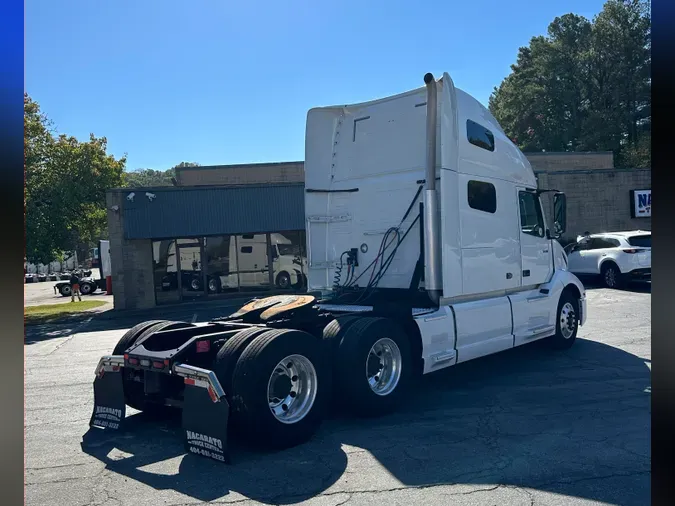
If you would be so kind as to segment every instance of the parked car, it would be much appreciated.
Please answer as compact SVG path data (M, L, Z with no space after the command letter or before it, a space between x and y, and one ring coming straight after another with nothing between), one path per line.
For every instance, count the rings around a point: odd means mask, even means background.
M651 231L636 231L604 233L580 236L575 243L567 247L569 271L579 276L601 276L604 285L610 288L616 288L620 287L629 280L642 280L651 279Z

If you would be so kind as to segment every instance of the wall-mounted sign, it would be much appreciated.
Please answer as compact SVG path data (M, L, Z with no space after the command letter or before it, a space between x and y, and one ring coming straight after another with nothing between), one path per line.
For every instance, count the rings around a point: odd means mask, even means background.
M631 218L642 218L651 217L651 189L646 190L630 190L631 212Z

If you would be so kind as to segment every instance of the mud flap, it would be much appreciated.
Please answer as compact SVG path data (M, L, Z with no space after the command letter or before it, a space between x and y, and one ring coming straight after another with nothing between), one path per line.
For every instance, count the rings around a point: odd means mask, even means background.
M187 453L204 456L227 464L231 464L227 447L227 432L229 412L229 404L224 397L214 401L210 388L191 384L186 382L185 386L182 416L182 425L184 432L184 442Z
M124 396L122 376L121 370L118 366L117 370L102 370L96 377L94 381L94 408L90 422L90 426L100 428L117 430L122 428L125 417L126 408Z

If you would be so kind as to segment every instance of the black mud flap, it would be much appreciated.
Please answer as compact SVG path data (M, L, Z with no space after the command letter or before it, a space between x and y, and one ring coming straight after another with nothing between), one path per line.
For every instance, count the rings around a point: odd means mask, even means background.
M90 422L90 426L99 428L116 430L121 429L124 421L126 408L123 388L122 373L119 371L105 371L101 375L97 375L94 381L94 408Z
M209 389L193 385L185 384L182 416L182 424L185 440L185 447L188 453L204 456L227 464L231 463L227 446L227 434L229 411L229 405L224 397L214 402Z

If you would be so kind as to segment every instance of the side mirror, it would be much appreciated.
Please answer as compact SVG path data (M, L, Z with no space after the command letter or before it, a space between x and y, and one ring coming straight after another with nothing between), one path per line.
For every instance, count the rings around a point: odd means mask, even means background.
M554 232L556 236L560 236L565 233L566 229L566 194L559 192L554 194Z

